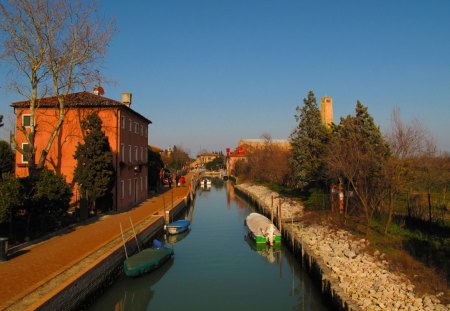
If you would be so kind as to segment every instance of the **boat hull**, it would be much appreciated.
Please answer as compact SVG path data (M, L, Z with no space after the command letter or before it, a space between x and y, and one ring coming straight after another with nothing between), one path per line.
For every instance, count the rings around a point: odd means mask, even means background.
M252 238L254 239L257 244L266 244L267 242L267 241L266 237L262 236L257 236L253 234L251 234ZM274 238L274 243L276 244L280 244L282 240L280 235L275 235Z
M151 248L145 249L138 253L130 257L124 261L124 272L127 276L131 277L135 277L151 271L156 269L169 259L170 259L173 254L173 249L169 247L162 247L164 248L155 249Z
M169 234L179 234L184 232L187 231L190 225L190 221L188 220L178 220L166 225L166 229Z

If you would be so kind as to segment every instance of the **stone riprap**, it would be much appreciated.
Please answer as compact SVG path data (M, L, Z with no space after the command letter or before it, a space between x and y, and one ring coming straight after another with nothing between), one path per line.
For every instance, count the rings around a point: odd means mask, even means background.
M303 256L306 251L310 260L314 260L320 267L322 274L322 282L326 279L331 285L334 295L338 294L348 309L357 310L450 310L450 305L442 305L439 299L443 294L419 296L414 289L414 285L402 274L389 271L389 262L385 259L385 255L376 250L372 255L368 250L369 240L357 238L347 231L333 229L325 225L317 224L307 225L301 222L290 223L289 219L301 215L304 207L299 203L289 199L283 198L278 194L264 187L250 184L240 184L238 187L254 198L258 198L259 203L266 213L270 213L273 195L276 200L281 200L283 224L283 230L294 238L301 246Z

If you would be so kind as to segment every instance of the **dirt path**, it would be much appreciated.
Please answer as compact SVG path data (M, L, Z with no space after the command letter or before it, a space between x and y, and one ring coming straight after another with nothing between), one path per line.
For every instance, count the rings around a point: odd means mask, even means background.
M135 225L163 210L165 201L166 207L172 204L172 190L149 199L128 212L105 216L95 222L74 227L72 231L56 236L37 244L32 245L21 250L19 255L5 262L0 262L0 309L4 309L77 263L89 255L116 238L120 235L119 223L122 223L122 227L126 232L131 226L129 220L130 216ZM184 187L173 188L173 200L177 201L186 196L189 190L189 184Z

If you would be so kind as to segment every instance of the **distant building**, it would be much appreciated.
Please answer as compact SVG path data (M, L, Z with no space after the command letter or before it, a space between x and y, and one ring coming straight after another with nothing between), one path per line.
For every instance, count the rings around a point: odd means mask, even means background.
M332 98L327 96L325 96L321 98L320 103L320 109L322 124L329 126L333 121L333 115Z
M211 162L215 159L219 157L220 155L217 153L203 153L201 154L200 154L196 157L199 159L200 165L202 165Z
M116 172L116 178L113 191L113 210L122 211L130 208L147 199L147 167L148 125L152 122L131 108L131 93L122 93L122 102L100 96L97 89L95 93L81 92L67 95L65 99L66 111L64 122L49 151L45 166L65 176L67 183L73 186L74 197L72 201L76 204L79 199L78 186L73 183L73 174L77 163L74 156L78 143L83 143L83 135L80 122L91 113L96 113L102 121L102 129L107 137L113 156L113 165ZM38 129L35 139L35 147L39 156L47 142L52 129L58 118L58 97L47 97L38 101L39 108L36 112L36 122ZM16 127L29 131L30 121L30 106L29 101L11 103L16 117ZM17 151L15 173L21 177L28 176L28 170L27 159ZM16 130L15 137L18 145L25 149L28 144L25 136L20 130Z

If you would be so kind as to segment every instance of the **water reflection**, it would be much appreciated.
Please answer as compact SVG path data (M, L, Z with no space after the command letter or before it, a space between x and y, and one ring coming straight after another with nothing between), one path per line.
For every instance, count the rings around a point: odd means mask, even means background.
M257 244L251 236L250 234L245 234L244 239L253 251L257 252L257 253L263 257L270 263L276 263L277 259L276 258L281 256L281 244L276 244L272 247L267 244L263 244L261 243Z
M229 180L225 182L224 182L226 186L227 202L227 207L230 208L232 202L236 204L239 208L243 209L248 204L240 197L235 195L235 191L233 183Z
M170 234L165 236L165 238L166 242L172 245L173 245L179 242L185 238L189 233L191 229L189 229L184 232L179 234L172 235Z
M106 301L102 304L97 306L96 310L113 310L117 311L134 310L146 310L149 303L154 296L155 292L153 286L160 281L160 280L173 265L175 259L171 259L165 263L158 269L149 274L146 274L140 277L134 278L128 278L122 275L119 281L123 282L124 286L119 289L114 290L109 294L117 298L113 300ZM114 306L108 305L114 302Z

